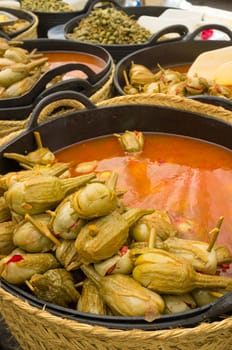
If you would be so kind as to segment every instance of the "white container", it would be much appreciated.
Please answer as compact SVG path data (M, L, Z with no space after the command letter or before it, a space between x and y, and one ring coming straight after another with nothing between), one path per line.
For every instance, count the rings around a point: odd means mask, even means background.
M145 5L148 6L159 6L174 7L179 8L188 9L192 6L188 1L184 0L145 0Z
M164 4L165 0L146 0L144 1L146 6L164 6Z
M185 9L190 9L192 6L188 1L184 0L165 0L164 3L165 6L169 7L173 7Z
M88 0L63 0L72 7L74 7L72 8L76 11L82 11L80 10L84 9L85 5L86 5Z
M4 0L0 0L0 7L4 7L15 8L19 8L20 6L20 2L15 0L7 0L9 1Z
M138 18L138 23L145 28L153 33L155 33L169 26L174 25L184 25L188 28L189 32L193 31L203 24L202 17L203 17L203 13L187 10L174 8L172 9L166 9L159 17L147 16L143 15Z

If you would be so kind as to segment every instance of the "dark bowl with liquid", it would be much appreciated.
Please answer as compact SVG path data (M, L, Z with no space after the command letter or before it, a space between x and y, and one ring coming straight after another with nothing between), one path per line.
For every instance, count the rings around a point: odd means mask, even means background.
M160 133L185 136L216 144L232 151L232 125L219 119L207 116L202 113L193 112L170 107L142 104L114 104L106 106L96 106L84 95L71 91L57 92L46 97L39 102L33 111L30 121L26 130L17 137L0 148L0 174L19 170L16 161L4 158L4 152L15 152L24 154L34 150L36 146L34 135L35 131L39 132L45 146L55 152L82 141L112 135L116 133L122 133L126 130L138 130L142 132ZM83 323L115 329L126 330L130 329L157 330L181 327L193 327L205 321L209 322L218 320L223 316L231 314L232 308L231 298L232 292L229 292L215 302L189 311L162 315L152 322L146 322L143 317L105 316L85 313L55 305L37 298L25 287L14 285L1 279L1 287L9 293L26 302L30 305L43 310L46 304L46 311L56 316L73 320ZM76 99L85 105L85 109L67 114L40 124L37 121L39 114L49 103L59 100L61 98Z

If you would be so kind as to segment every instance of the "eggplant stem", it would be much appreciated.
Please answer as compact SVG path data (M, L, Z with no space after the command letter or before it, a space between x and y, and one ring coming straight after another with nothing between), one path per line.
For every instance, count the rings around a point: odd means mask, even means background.
M27 280L26 279L25 283L32 292L34 292L35 289L34 288L31 283Z
M156 232L154 227L152 227L150 231L149 241L148 244L148 248L152 248L151 249L155 247L156 236Z
M210 252L214 246L218 237L222 223L224 219L224 217L223 216L219 217L219 218L215 228L209 232L209 235L213 237L210 240L209 245L207 249L208 252Z
M67 272L68 271L73 271L71 270L78 269L80 266L81 262L79 261L74 262L76 261L72 262L67 266L66 267Z
M123 75L126 85L126 86L130 86L130 84L126 70L123 70Z
M214 297L219 298L223 296L223 294L215 291L210 291L212 292L208 293Z
M20 166L27 170L31 170L33 167L27 164L23 163L19 163Z
M157 66L160 70L161 72L165 72L164 68L158 63Z
M50 210L49 210L44 211L51 216L51 218L56 216L56 213L54 211Z
M29 221L32 225L34 225L39 232L44 236L51 240L56 246L60 246L61 244L59 240L55 237L45 225L32 218L29 214L25 214L25 220Z
M43 147L40 133L37 131L36 132L35 130L34 135L36 141L37 147L38 149Z
M195 288L222 288L228 291L231 291L232 289L232 278L224 276L212 275L208 275L201 273L196 272L195 277Z
M83 286L84 282L85 281L81 281L79 282L75 284L74 283L75 288L77 288Z

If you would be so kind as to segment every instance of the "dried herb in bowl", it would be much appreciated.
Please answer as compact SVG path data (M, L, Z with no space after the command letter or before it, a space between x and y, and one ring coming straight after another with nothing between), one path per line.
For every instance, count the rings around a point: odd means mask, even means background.
M65 2L61 0L54 0L38 1L32 0L22 0L21 3L22 8L32 11L49 12L70 12L75 11L75 9Z
M77 27L74 28L72 33L68 33L67 37L71 39L88 42L95 43L111 45L115 44L122 45L145 43L151 38L152 34L151 32L139 25L135 19L127 15L124 11L109 7L110 8L97 8L93 9L87 17L83 17L80 21Z

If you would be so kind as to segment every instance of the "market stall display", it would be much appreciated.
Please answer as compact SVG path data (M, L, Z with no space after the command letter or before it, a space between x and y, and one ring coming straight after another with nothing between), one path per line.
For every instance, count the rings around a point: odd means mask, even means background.
M0 28L0 37L3 37L9 40L13 39L17 40L24 39L36 39L38 36L37 30L39 21L37 16L31 11L25 10L21 8L7 7L1 7L1 1L0 3L0 11L5 13L13 19L10 23L2 22Z
M162 81L168 76L175 80L180 75L172 71L177 65L188 69L195 59L202 53L231 47L231 29L227 22L215 23L194 29L180 23L167 25L142 43L136 43L131 39L122 45L109 42L85 42L86 37L69 38L70 30L93 9L120 9L119 2L79 1L79 7L71 8L75 0L55 2L65 11L49 13L54 7L34 1L31 6L45 5L49 7L25 9L37 18L31 31L25 31L9 43L9 32L0 34L6 47L4 59L21 58L14 66L4 67L3 71L10 69L11 77L24 90L16 89L17 96L3 96L8 86L1 90L0 105L0 224L0 298L1 310L0 333L4 337L13 334L22 349L54 348L57 343L64 349L134 349L139 347L151 350L179 348L229 350L231 346L231 258L230 219L231 135L232 107L228 87L217 89L201 79L193 80L198 83L181 90L192 94L188 95L149 90L141 92L145 73L145 79L153 77L158 66ZM168 8L156 6L135 6L122 9L131 18L165 13ZM30 79L39 67L32 61L41 60L39 81L25 93L25 85L14 77L28 73ZM61 27L63 38L58 40L45 38L51 26ZM225 67L231 69L231 62L226 61L221 69L217 69L221 84L230 78ZM15 340L7 342L1 337L0 345L5 350L18 346ZM214 92L214 96L198 95L199 86ZM125 88L133 88L132 94L126 94ZM188 165L189 169L185 174L180 172ZM24 0L24 6L30 6L30 1ZM173 281L170 270L177 278ZM198 215L197 220L192 217L194 213Z
M126 7L122 8L113 0L107 2L107 6L103 6L99 8L99 0L95 0L89 7L87 12L73 18L64 25L64 35L66 39L71 39L80 42L90 42L104 47L112 56L116 62L127 55L139 49L158 45L164 42L169 42L182 40L188 32L188 28L183 25L171 25L162 29L154 34L147 30L136 21L142 15L148 13L154 13L158 15L167 9L164 7ZM111 20L113 16L115 20Z
M222 109L214 106L209 107L197 101L193 101L176 96L168 97L155 95L144 97L142 95L135 98L124 96L100 103L98 108L88 109L55 119L36 127L36 120L31 122L32 129L25 132L14 141L10 142L3 150L6 155L16 151L23 154L26 143L28 141L27 151L35 151L34 140L34 132L38 131L43 139L48 141L47 147L54 151L79 141L114 133L122 133L125 129L125 116L127 120L127 128L141 130L145 132L161 132L194 137L213 142L215 136L217 144L230 149L230 124L219 120L221 115L223 120L231 121L231 112ZM61 315L65 316L73 327L103 326L106 335L110 340L112 333L112 328L128 330L122 336L131 336L131 346L134 346L133 334L129 332L128 327L137 328L139 332L144 329L154 334L155 330L162 329L169 332L166 328L189 325L193 327L203 320L210 319L217 322L217 317L222 313L229 311L229 305L226 301L230 294L228 294L226 299L222 298L218 300L219 304L210 303L202 308L194 310L181 314L164 316L152 322L146 322L142 319L112 316L104 317L68 310L62 307L58 307L46 301L46 311L39 310L43 313L53 314L58 323ZM15 295L19 298L27 299L31 308L43 309L43 302L10 283L2 282L3 294L8 293ZM2 153L2 171L12 171L12 160L5 158ZM59 100L62 96L69 97L63 93L57 93L53 96L46 97L47 101ZM6 299L3 305L4 315L10 323L10 312L9 305L5 308ZM27 349L27 341L18 334L17 338L23 347ZM74 132L63 133L63 122L67 130L70 122L70 127ZM36 108L37 116L43 108L44 100ZM49 138L49 130L56 131L56 138ZM156 349L156 344L150 345L147 337L147 348ZM195 339L193 347L197 348L199 338ZM16 336L14 330L17 325L11 323L11 329ZM75 333L77 338L81 335L80 331ZM80 102L85 103L82 95ZM60 130L62 137L57 136ZM39 336L39 344L43 340ZM34 316L39 313L33 311ZM218 347L222 346L218 340ZM65 321L62 317L63 327ZM98 342L97 337L93 342ZM204 332L200 336L204 338ZM34 345L37 342L34 337ZM219 141L218 136L222 135ZM81 342L80 337L77 342ZM40 322L38 321L37 330Z
M216 89L212 89L207 93L211 83L214 87L216 83L210 80L207 81L203 79L199 82L200 75L198 75L193 83L192 90L190 83L188 90L185 86L186 73L191 65L201 54L223 48L230 48L232 35L230 29L221 25L214 24L212 27L222 31L228 35L228 40L196 40L197 35L208 26L201 26L192 33L187 36L186 40L176 43L165 44L159 47L154 47L136 51L122 59L116 66L114 78L114 82L117 93L121 95L128 94L148 92L153 93L161 92L173 95L185 95L191 98L199 99L206 102L218 104L231 109L231 94L230 86L225 87L224 92ZM162 72L170 70L175 72L170 77L170 81L165 83L161 78ZM137 65L138 69L133 76L134 78L134 87L130 80L133 65ZM230 61L230 55L226 60Z
M0 98L0 120L22 120L27 118L38 101L43 97L48 94L58 90L70 90L79 91L88 96L95 102L112 96L112 76L114 67L112 58L107 51L100 47L96 47L90 44L77 44L71 41L42 39L28 40L20 42L7 41L6 39L2 39L2 47L6 48L2 52L2 62L8 64L5 70L2 64L1 71L1 84L2 88Z
M27 10L32 11L37 16L39 20L38 31L38 37L47 37L47 33L50 28L57 25L63 24L75 16L76 16L87 11L90 1L73 1L73 4L61 0L57 1L51 0L43 1L39 1L21 0L21 8Z

